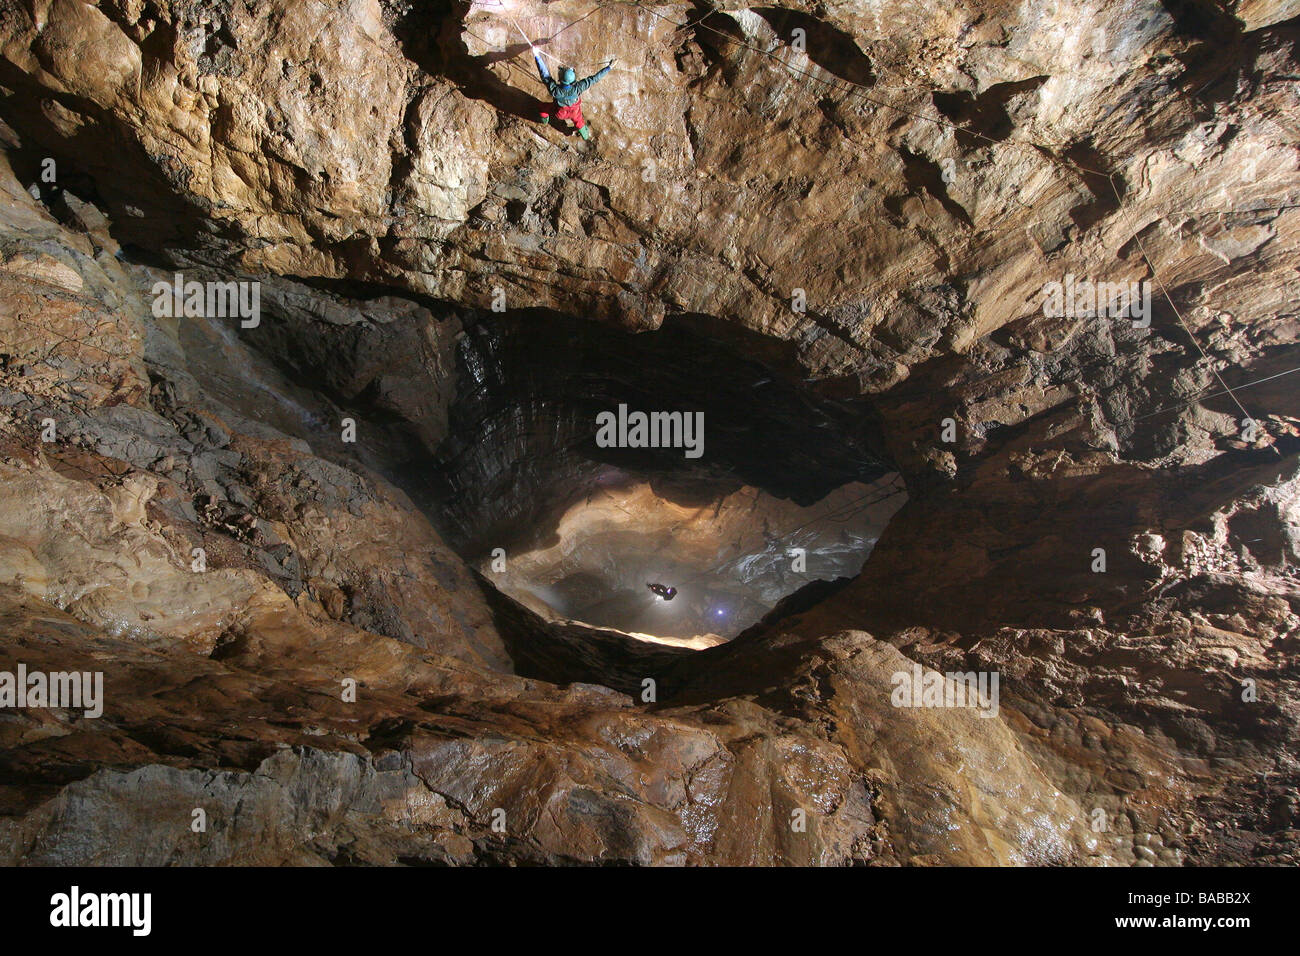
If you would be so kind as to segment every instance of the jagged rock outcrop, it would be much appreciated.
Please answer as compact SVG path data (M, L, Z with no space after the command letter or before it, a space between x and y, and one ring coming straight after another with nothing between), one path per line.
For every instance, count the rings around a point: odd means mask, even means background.
M242 409L199 367L202 385L185 364L204 348L186 350L180 339L206 344L193 322L155 318L145 296L155 276L146 270L135 276L117 260L118 247L90 207L76 206L85 230L74 234L37 209L5 164L0 169L10 253L0 273L12 294L3 320L5 453L0 530L8 547L3 581L56 603L89 623L154 638L181 640L208 654L260 594L291 602L307 594L339 617L394 638L506 670L510 663L469 572L399 491L354 460L350 469L313 455L305 441L273 428L277 404L295 407L291 383L281 384L278 397ZM228 343L219 360L238 366L252 362L246 347ZM241 388L257 387L259 380L239 377Z
M0 574L5 668L104 670L105 716L36 709L0 711L0 858L7 862L1292 863L1297 861L1297 456L1300 450L1294 267L1297 250L1296 6L1285 2L1068 4L787 2L764 8L563 0L518 11L521 25L559 59L620 58L617 70L587 97L592 143L532 123L536 92L524 43L488 9L463 3L341 2L328 13L290 2L10 0L0 4L0 304ZM870 414L870 452L905 479L908 496L855 581L708 651L645 650L500 610L434 529L438 494L409 478L473 436L455 420L458 338L497 297L538 324L555 312L643 331L686 328L767 367L785 388ZM262 281L268 317L261 328L153 316L147 290L173 270ZM913 667L1000 674L998 714L892 704L893 677ZM1044 314L1045 285L1068 277L1152 285L1150 320ZM533 449L537 407L523 408L512 456L484 455L483 480L504 483ZM521 483L518 499L575 475L582 462L561 457ZM338 439L343 417L360 418L366 439L354 447Z

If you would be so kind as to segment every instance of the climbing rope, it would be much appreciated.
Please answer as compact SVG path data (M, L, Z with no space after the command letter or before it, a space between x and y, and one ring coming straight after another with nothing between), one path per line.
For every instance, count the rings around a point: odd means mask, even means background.
M1215 392L1204 391L1178 405L1168 406L1140 416L1126 419L1131 422L1141 421L1171 410L1182 410L1193 406L1203 401L1231 394L1228 389ZM1295 367L1275 374L1236 386L1236 391L1241 391L1300 371L1300 367Z

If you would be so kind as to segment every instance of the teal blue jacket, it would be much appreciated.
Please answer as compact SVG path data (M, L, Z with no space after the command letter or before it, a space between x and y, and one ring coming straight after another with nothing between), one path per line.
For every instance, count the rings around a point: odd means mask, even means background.
M541 79L557 105L562 106L572 106L578 102L582 94L596 82L609 72L610 67L606 66L592 76L566 84L555 80L550 74L540 54L535 52L535 58Z

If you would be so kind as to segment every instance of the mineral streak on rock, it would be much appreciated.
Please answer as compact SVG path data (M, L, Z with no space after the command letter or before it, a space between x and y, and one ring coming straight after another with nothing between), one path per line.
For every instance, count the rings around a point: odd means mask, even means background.
M1296 4L1283 0L1079 5L1040 0L776 0L770 5L517 0L516 20L555 63L616 68L583 98L593 139L536 123L542 93L524 41L489 9L461 1L0 0L0 672L103 673L104 714L0 702L0 864L1297 864L1300 447L1295 265L1300 244ZM577 600L558 608L493 579L492 550L509 529L508 573L567 587L654 539L710 573L741 576L743 554L782 554L792 515L895 473L906 490L869 529L850 530L867 563L787 586L754 572L761 599L739 633L632 636ZM709 404L704 457L603 454L588 434L595 409L676 407ZM260 282L261 321L157 313L150 290L179 271L201 282ZM1150 321L1044 304L1046 285L1068 280L1150 286ZM977 675L997 675L997 708L942 705ZM898 707L894 693L916 665L935 696ZM599 491L611 468L631 477L608 496Z

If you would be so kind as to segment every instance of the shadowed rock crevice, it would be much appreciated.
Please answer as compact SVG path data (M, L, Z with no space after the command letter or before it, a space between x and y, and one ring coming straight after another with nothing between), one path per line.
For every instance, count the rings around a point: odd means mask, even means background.
M932 95L934 104L942 115L958 128L955 132L957 142L964 151L971 151L1008 138L1015 129L1015 124L1008 112L1008 104L1018 97L1027 97L1039 89L1049 77L1039 76L1016 82L995 84L978 93L961 91L949 92L937 92Z
M753 7L753 11L766 20L781 41L790 45L798 37L811 61L834 76L856 86L869 87L876 82L870 59L860 48L852 36L824 22L797 10L769 7Z
M905 183L915 193L923 191L938 201L953 218L967 226L973 226L973 222L968 212L958 203L952 199L947 189L942 169L939 165L925 157L917 155L904 148L899 151L905 163ZM885 204L894 215L902 215L905 197L891 197Z
M438 452L438 474L446 490L443 513L449 531L471 548L499 522L513 520L551 476L563 480L569 463L582 462L586 471L598 462L645 474L692 476L722 485L745 483L810 506L838 486L856 480L871 481L890 471L868 403L829 397L693 328L689 319L675 320L655 332L633 334L562 316L526 313L501 319L485 314L476 318L457 348L460 389L451 408L452 433ZM621 403L631 411L674 411L705 416L702 455L688 458L685 448L642 449L597 447L597 415L616 411Z

